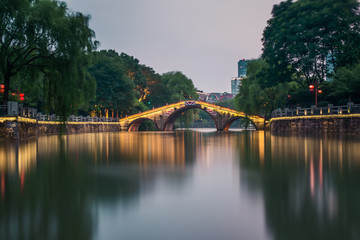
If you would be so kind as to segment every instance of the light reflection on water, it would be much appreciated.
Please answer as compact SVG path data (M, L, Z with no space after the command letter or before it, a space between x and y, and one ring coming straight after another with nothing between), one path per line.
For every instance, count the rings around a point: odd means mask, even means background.
M360 239L360 217L358 184L360 179L360 138L313 136L303 137L287 136L274 136L262 131L234 131L222 134L210 128L190 131L160 132L146 132L96 133L61 136L51 136L12 142L0 141L0 180L1 186L0 219L0 239Z

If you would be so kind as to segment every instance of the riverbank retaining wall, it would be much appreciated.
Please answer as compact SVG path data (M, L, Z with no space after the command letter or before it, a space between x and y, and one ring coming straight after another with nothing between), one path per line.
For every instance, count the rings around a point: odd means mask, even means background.
M333 133L356 134L360 134L360 114L349 114L345 115L326 115L308 116L288 117L272 118L270 128L272 134L303 133L307 134L310 133Z
M44 121L39 121L32 119L17 117L12 117L8 118L0 118L0 138L8 138L13 139L31 137L36 136L56 134L65 133L78 133L101 132L112 132L121 131L120 123L112 122L66 122L62 124L58 122Z

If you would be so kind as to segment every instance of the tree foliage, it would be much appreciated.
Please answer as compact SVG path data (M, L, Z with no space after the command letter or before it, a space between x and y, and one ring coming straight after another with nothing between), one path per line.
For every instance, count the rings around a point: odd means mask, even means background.
M296 80L301 84L305 80L307 84L312 83L322 83L327 75L329 64L333 67L335 71L340 67L357 63L360 56L360 31L359 2L356 0L346 0L342 1L334 0L300 0L296 1L288 0L273 7L272 13L272 17L268 22L263 34L263 57L269 65L270 76L274 82L282 82Z
M249 115L252 114L260 114L269 117L272 111L277 107L284 105L286 102L289 87L287 83L279 83L271 85L268 81L268 66L266 62L262 59L258 59L253 61L248 64L247 74L247 78L242 79L242 83L239 89L239 93L235 96L235 103L239 109Z
M334 78L331 91L331 97L335 97L338 99L343 99L347 101L360 101L360 64L358 64L352 67L343 67L339 69L338 70Z
M97 87L95 104L100 107L100 111L107 109L108 110L118 111L120 115L130 114L150 109L153 107L159 107L169 103L197 97L192 81L183 74L179 72L171 72L161 75L155 72L151 67L141 64L139 60L124 53L119 54L113 50L104 50L93 53L93 64L89 69L90 75L96 79Z
M5 91L2 102L7 102L12 79L22 74L31 74L35 78L42 78L48 112L53 110L63 117L81 106L93 97L95 88L94 81L87 73L88 55L97 44L93 41L94 33L88 26L89 17L77 12L69 11L65 3L55 0L1 0L0 5L0 78L5 84Z
M101 50L103 51L93 53L93 63L89 70L90 73L96 80L97 87L96 92L96 104L101 106L102 108L116 111L121 114L128 114L132 110L135 105L136 101L134 87L135 89L135 83L128 77L122 64L122 60L118 54L118 53L113 50Z
M167 88L168 94L169 103L177 102L190 99L197 99L198 95L197 94L193 83L192 80L187 77L181 72L177 71L178 72L172 72L164 73L162 76L162 80Z

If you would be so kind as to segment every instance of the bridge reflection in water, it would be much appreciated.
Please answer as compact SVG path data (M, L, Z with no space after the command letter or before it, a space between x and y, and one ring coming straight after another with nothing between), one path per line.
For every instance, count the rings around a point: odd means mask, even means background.
M228 236L232 239L359 239L360 212L358 205L360 198L358 187L360 168L360 140L337 137L293 137L273 136L263 131L252 131L221 133L208 132L175 131L170 133L164 132L145 132L97 133L62 136L50 136L16 142L0 142L0 179L1 185L0 208L0 239L25 239L28 235L36 239L77 239L109 239L109 232L122 239L159 239L157 233L166 235L167 239L185 239L181 234L185 230L193 231L188 239L212 239L211 235ZM153 231L146 227L151 225L159 228ZM170 227L170 232L163 231Z
M120 122L122 129L129 131L137 131L142 123L146 120L150 120L154 123L155 127L159 130L166 131L172 131L174 124L175 120L184 112L191 109L200 109L206 112L213 120L218 131L227 131L233 122L241 118L247 117L254 125L257 130L263 130L265 127L265 119L262 117L254 115L246 115L245 113L241 112L228 108L223 107L205 102L197 101L180 101L182 102L175 103L137 114L121 119L120 118Z

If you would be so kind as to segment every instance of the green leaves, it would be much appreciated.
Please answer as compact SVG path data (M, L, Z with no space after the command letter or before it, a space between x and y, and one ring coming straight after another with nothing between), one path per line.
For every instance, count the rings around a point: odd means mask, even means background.
M256 114L260 115L264 115L269 118L271 113L275 108L285 105L289 88L288 83L283 83L271 82L271 79L268 74L268 65L263 59L259 59L249 63L248 65L247 78L242 79L242 82L238 93L235 98L235 103L238 109L244 112L249 115Z
M120 112L120 114L128 114L135 105L136 101L134 87L135 89L135 83L126 75L126 71L121 57L113 50L101 50L103 51L93 53L93 64L89 70L90 74L95 78L97 86L96 95L96 103L104 108L115 110Z
M88 62L87 54L93 50L97 43L93 41L94 33L88 26L89 17L77 12L72 12L68 10L65 3L54 0L3 0L0 4L0 74L5 83L5 93L3 97L3 102L7 101L12 78L30 72L40 74L44 82L43 89L48 112L54 111L64 118L86 104L94 95L95 86L93 79L86 73Z
M301 83L305 80L307 83L316 82L320 83L324 81L328 70L327 66L330 62L336 72L338 67L356 63L359 59L360 47L358 43L360 42L360 33L359 2L355 0L338 1L336 0L301 0L294 2L290 0L274 6L272 13L272 18L268 21L268 25L265 29L263 35L263 57L269 65L273 77L279 82L288 82L294 79Z
M344 67L339 69L335 75L332 87L332 91L331 96L342 99L349 100L355 100L359 101L360 99L360 64L355 65L357 66L351 67Z
M171 102L177 102L190 99L197 99L197 96L194 85L191 79L190 79L180 72L169 72L162 75L162 79L168 90L169 100Z

